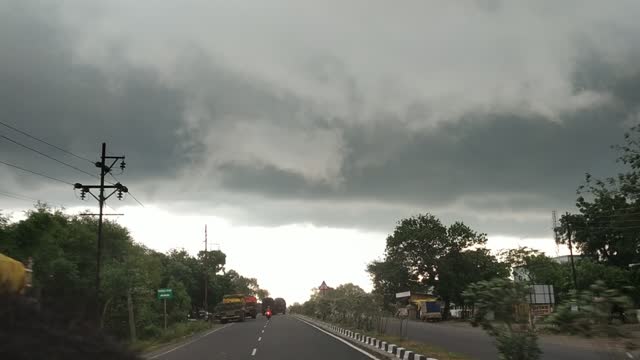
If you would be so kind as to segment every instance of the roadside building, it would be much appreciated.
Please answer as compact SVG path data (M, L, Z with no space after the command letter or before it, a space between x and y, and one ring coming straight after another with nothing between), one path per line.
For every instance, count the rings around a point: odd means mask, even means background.
M324 296L328 294L330 291L334 290L334 289L328 286L325 281L322 281L322 284L318 287L318 291L320 296Z

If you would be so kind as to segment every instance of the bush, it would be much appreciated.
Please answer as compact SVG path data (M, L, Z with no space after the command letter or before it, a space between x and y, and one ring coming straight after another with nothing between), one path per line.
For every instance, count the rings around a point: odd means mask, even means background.
M496 347L504 360L534 360L539 359L542 352L537 343L537 336L527 322L520 321L515 310L518 305L526 302L526 297L529 293L529 289L526 285L506 279L496 279L489 281L483 281L472 284L464 293L465 298L474 305L475 311L471 322L473 326L480 326L496 339ZM493 313L496 321L489 321L487 315Z
M500 354L504 355L504 359L522 360L529 359L538 359L542 353L537 343L537 336L530 328L526 331L522 332L509 332L496 336L496 346Z
M141 335L143 339L152 339L159 338L162 334L162 329L159 327L155 325L146 325L143 329L143 330Z
M630 299L617 290L607 288L604 282L598 281L590 286L589 290L580 292L572 292L569 299L557 307L556 311L547 319L547 323L553 325L552 330L557 332L581 335L587 337L599 336L618 337L627 336L622 331L623 329L615 324L618 320L614 318L615 312L621 312L632 307Z

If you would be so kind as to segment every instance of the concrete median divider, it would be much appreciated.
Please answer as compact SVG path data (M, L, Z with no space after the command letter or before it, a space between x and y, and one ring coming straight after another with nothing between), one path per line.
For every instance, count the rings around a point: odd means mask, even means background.
M439 360L419 354L417 354L409 350L376 338L368 336L345 329L333 324L326 323L316 319L301 315L294 315L301 319L317 326L339 337L357 344L364 349L369 349L382 356L397 358L404 360Z

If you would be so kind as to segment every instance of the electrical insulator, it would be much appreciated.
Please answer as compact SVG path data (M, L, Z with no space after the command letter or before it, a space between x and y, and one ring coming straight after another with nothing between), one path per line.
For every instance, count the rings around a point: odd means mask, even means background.
M81 200L85 200L86 195L86 191L83 189L82 188L80 195Z
M125 171L124 170L126 166L126 164L124 160L122 160L120 164L121 171Z
M118 190L117 196L118 200L122 200L123 198L123 192L122 190Z

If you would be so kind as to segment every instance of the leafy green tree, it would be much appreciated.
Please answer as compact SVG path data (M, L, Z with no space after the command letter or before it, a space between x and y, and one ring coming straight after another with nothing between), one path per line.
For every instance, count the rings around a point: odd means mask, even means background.
M388 257L382 261L374 261L367 265L367 270L374 285L373 292L381 296L383 300L383 304L385 308L390 309L392 304L395 300L395 294L404 291L426 291L422 285L418 282L418 278L416 274L409 271L408 267L398 260L393 258Z
M191 299L189 296L183 283L171 278L167 284L167 287L173 290L173 297L171 300L167 300L167 310L169 321L173 323L178 322L184 319L191 308Z
M532 328L528 326L526 320L519 319L515 310L517 306L526 303L526 298L529 293L529 287L522 283L512 281L508 279L494 279L489 281L480 281L469 286L464 295L470 303L474 304L475 310L471 322L473 326L480 326L490 335L496 339L496 345L502 359L509 360L532 360L539 359L542 353L537 342L537 336ZM489 317L493 314L494 320Z
M103 272L102 293L104 297L102 312L101 325L114 333L118 333L124 337L124 331L120 323L125 320L129 325L128 332L131 339L135 341L135 334L147 324L156 322L158 318L157 307L155 297L155 290L160 287L162 276L162 264L156 252L138 244L133 243L123 258L107 262L104 267ZM120 313L114 314L114 309L120 309Z
M204 269L200 261L196 258L192 256L184 249L172 249L163 259L163 267L162 286L167 285L171 278L183 284L190 298L195 302L194 306L202 306L202 301L204 297Z
M386 256L405 265L412 276L418 279L424 285L433 287L436 293L443 298L445 316L447 316L450 304L454 297L458 297L460 290L469 283L452 284L451 281L465 281L465 279L457 278L449 274L455 262L460 262L462 252L473 247L483 246L487 242L486 234L477 233L461 222L457 222L446 228L436 217L430 214L424 214L400 220L392 235L387 238ZM441 277L450 276L449 282L441 281ZM446 273L441 270L448 267Z
M368 293L358 286L350 283L339 286L335 289L323 295L316 293L306 302L301 305L292 307L292 311L297 311L308 316L312 316L326 321L330 321L365 330L373 330L376 322L382 315L382 300L379 295Z
M627 167L626 171L602 180L594 180L591 175L587 174L585 184L579 187L578 192L577 206L580 214L567 214L561 218L561 226L557 229L561 242L574 242L580 252L596 261L620 267L626 267L629 263L640 262L640 234L638 228L637 215L640 211L640 155L640 126L634 126L625 135L625 144L616 147L620 153L618 161Z
M563 296L567 294L571 287L571 276L569 264L561 264L555 261L540 251L524 247L503 251L500 255L512 270L515 280L524 282L528 284L549 285L553 286L557 301L561 300Z
M486 249L482 248L450 253L442 257L439 262L438 293L442 296L460 306L465 306L465 299L463 295L464 290L471 284L483 280L490 280L494 278L507 278L509 274L508 265L500 261Z
M245 279L251 288L260 290L255 279L246 279L236 272L229 276L223 274L226 255L218 250L193 256L183 250L174 250L164 255L135 243L126 228L110 221L104 221L101 282L101 323L105 331L121 339L132 339L159 336L163 325L163 312L162 303L156 299L156 289L163 287L173 288L175 298L167 302L171 322L183 321L191 308L202 305L205 269L209 276L209 303L214 304L233 289L232 278ZM24 220L12 222L6 216L0 215L0 252L25 263L31 257L34 261L34 280L35 294L43 309L53 312L68 322L85 321L89 316L94 317L94 305L96 262L96 244L97 222L95 218L84 216L69 216L58 210L53 210L44 204L38 204L35 209L28 211Z
M233 292L238 293L249 295L257 295L260 288L257 279L244 277L234 270L229 270L226 274L229 278L231 282L232 286Z
M269 297L270 294L268 290L264 289L258 289L256 292L256 294L257 298L261 300L266 298Z

